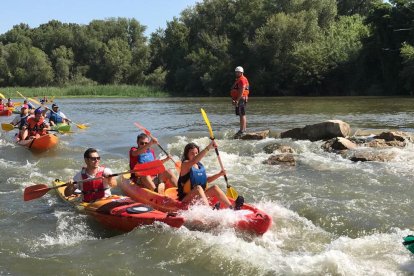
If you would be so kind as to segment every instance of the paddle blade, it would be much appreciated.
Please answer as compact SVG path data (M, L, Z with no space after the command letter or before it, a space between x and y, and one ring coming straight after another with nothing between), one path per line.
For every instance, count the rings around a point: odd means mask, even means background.
M140 164L136 164L133 170L136 171L135 174L137 176L141 176L156 175L161 173L165 171L165 168L163 162L160 160L156 160L151 162Z
M35 199L41 197L48 192L51 188L44 184L35 184L37 185L30 186L25 188L23 197L24 201L27 201Z
M237 200L238 194L234 188L230 186L229 185L226 192L226 196L235 200L236 198Z
M1 124L2 130L6 131L10 131L14 129L14 126L11 124L5 123L3 123Z
M38 101L34 99L30 98L26 98L30 101L36 103L36 104L41 106L42 104Z
M214 136L210 122L205 111L203 111L205 110L201 108L201 113L204 120L209 130L211 140L212 139L214 139Z
M80 129L85 129L89 127L83 124L74 124Z
M21 102L14 102L14 106L17 107L21 106L23 103Z
M0 98L5 99L5 97L1 92L0 94Z
M151 136L151 132L141 125L139 123L135 122L134 124L146 134L146 135Z

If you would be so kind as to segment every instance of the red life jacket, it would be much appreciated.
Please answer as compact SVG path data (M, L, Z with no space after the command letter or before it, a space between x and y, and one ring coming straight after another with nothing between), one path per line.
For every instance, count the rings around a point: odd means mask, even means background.
M32 116L27 119L27 124L28 128L29 136L34 136L37 134L42 135L40 136L47 134L47 131L43 128L45 128L44 119L42 116L38 122L35 121L35 117Z
M238 98L239 92L239 84L240 82L246 84L242 94L242 98L243 98L247 101L249 94L249 83L247 79L244 75L241 75L240 78L237 78L234 84L230 94L233 100L235 100Z
M91 202L101 198L105 197L105 190L106 190L103 183L103 179L98 179L96 180L88 181L83 183L82 187L83 199L84 202ZM99 166L97 174L96 173L95 177L101 177L103 176L104 168L103 166ZM86 173L86 169L87 168L83 167L81 173L82 179L85 180L89 178L87 174Z

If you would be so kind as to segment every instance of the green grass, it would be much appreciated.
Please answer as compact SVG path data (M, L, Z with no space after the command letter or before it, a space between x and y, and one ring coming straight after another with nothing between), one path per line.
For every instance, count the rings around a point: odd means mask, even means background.
M78 86L56 87L36 87L32 88L28 87L14 87L0 88L0 92L6 97L17 98L21 97L15 92L18 91L26 97L38 97L45 96L49 97L53 96L58 97L170 97L169 93L146 86L118 85L94 85L90 86Z

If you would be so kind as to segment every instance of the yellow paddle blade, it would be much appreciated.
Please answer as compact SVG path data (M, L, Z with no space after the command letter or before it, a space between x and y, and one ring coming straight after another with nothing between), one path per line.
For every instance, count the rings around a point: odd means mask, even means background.
M17 107L21 106L23 103L21 102L14 102L14 106Z
M210 122L205 111L203 111L205 110L201 108L201 113L209 130L211 140L212 139L214 139L214 136Z
M237 200L238 194L234 188L230 186L231 187L228 187L226 192L226 196L235 200L236 198Z
M7 107L8 110L14 111L16 109L13 107Z
M37 104L38 105L43 105L38 101L36 100L31 98L27 98L28 100Z
M76 126L80 129L85 129L89 127L83 124L76 124Z
M53 101L55 97L56 96L52 96L49 100L50 102L54 102Z
M23 98L25 99L27 98L18 91L16 91L17 94Z
M6 131L10 131L14 129L14 126L11 124L5 123L3 123L1 124L2 130Z
M0 93L0 98L5 99L6 99L4 95Z

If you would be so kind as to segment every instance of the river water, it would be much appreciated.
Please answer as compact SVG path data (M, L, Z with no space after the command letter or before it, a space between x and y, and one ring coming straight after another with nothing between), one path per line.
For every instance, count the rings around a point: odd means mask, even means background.
M414 133L414 98L251 98L248 108L248 130L271 129L271 138L259 141L232 140L232 136L238 129L238 120L228 99L215 98L118 99L96 98L91 99L58 99L61 110L76 123L88 123L90 127L85 130L73 129L76 133L60 136L61 141L57 148L43 154L35 154L13 143L11 133L0 132L0 275L7 275L196 275L407 275L414 272L414 256L402 246L401 241L414 228L413 203L414 147L410 142L404 149L390 149L396 156L393 161L384 163L375 162L355 163L321 149L322 142L298 141L277 138L280 131L337 118L349 123L354 131L374 132L380 129L396 129ZM192 141L204 147L209 141L207 128L200 113L200 107L205 109L211 122L230 184L250 203L270 214L274 222L270 230L262 237L252 237L227 228L197 231L185 228L173 229L161 224L138 229L126 234L113 233L61 202L53 192L35 200L24 202L22 196L25 187L39 183L49 183L56 178L67 181L83 166L83 153L87 147L97 147L102 157L101 163L118 173L128 168L128 150L134 143L139 130L133 124L138 122L150 130L175 158L179 158L186 143ZM290 146L296 150L297 167L270 166L261 163L269 157L262 148L275 142ZM220 170L215 154L211 153L203 160L209 172L214 173ZM219 179L215 183L225 190L225 180ZM207 210L205 216L217 216L217 211ZM0 122L9 122L11 118L0 117ZM221 219L228 219L223 212ZM118 188L112 193L120 193Z

